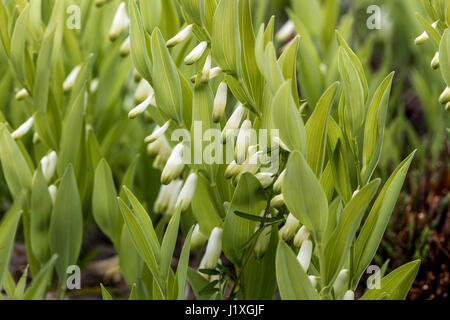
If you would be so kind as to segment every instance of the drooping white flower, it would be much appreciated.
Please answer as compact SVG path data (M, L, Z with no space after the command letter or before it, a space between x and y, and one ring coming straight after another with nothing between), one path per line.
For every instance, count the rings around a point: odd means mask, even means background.
M53 204L55 204L56 197L57 191L57 187L54 185L50 185L48 188L49 193Z
M450 102L450 88L448 87L446 87L439 98L439 102L442 104L446 104L446 103Z
M227 102L228 88L226 81L222 81L218 87L216 95L214 100L213 117L213 121L217 123L221 120L224 114Z
M268 172L260 172L256 174L256 177L259 181L264 189L270 186L272 183L274 179L273 174Z
M291 212L289 214L284 225L279 231L280 236L284 241L288 241L294 237L296 231L299 225L299 223L298 219L293 216Z
M176 203L176 207L180 206L182 212L185 212L189 207L193 198L195 191L197 185L198 177L196 173L191 173L186 180L186 181L179 195Z
M29 95L28 91L24 88L20 90L16 93L15 98L16 100L21 101L28 97Z
M145 138L145 143L151 143L157 140L162 136L163 136L169 127L170 125L170 120L169 120L161 127L157 126L151 135Z
M40 162L41 163L41 167L45 178L47 182L49 182L53 176L55 172L57 163L57 155L55 151L51 151L48 155L43 157Z
M286 173L286 169L284 169L278 177L274 184L273 188L274 192L278 193L281 192L283 180Z
M429 38L428 33L425 31L415 39L415 43L416 45L420 45L427 41Z
M440 57L439 52L436 52L436 53L431 62L431 65L432 69L438 69L440 65Z
M184 61L187 65L191 65L198 61L203 55L205 51L207 48L208 43L205 41L203 41L192 50L186 57Z
M195 250L200 248L204 246L204 245L208 239L208 237L201 232L199 224L196 224L193 231L190 244L191 246L191 250Z
M270 203L270 207L273 208L278 208L284 205L284 196L282 194L276 195L278 196L273 197Z
M244 116L246 112L246 111L245 107L241 104L239 104L237 108L234 111L228 120L222 132L222 141L225 143L235 135Z
M90 83L89 92L92 94L96 92L98 88L99 84L99 79L97 78L93 78L95 79L92 79Z
M121 2L115 14L111 27L109 31L109 37L111 41L113 41L117 39L120 35L128 29L130 22L130 20L126 11L126 7L124 2Z
M129 55L131 50L131 47L130 36L128 36L121 45L120 49L120 53L122 57L125 57Z
M291 152L291 151L287 146L279 137L276 136L272 138L272 142L273 142L275 146L277 146L286 151Z
M237 138L236 147L236 162L237 164L241 164L245 161L248 147L249 147L250 143L251 135L250 137L250 132L252 128L252 124L250 120L246 119L242 124Z
M73 87L80 71L81 70L81 66L79 65L75 67L74 68L68 75L63 83L63 91L66 92L70 91Z
M299 230L295 236L294 239L294 245L297 247L301 247L302 243L309 238L310 234L310 233L304 225L299 229Z
M29 132L33 125L34 119L35 118L31 117L27 120L21 125L12 133L11 132L11 137L16 140L17 140L21 138L27 134Z
M355 298L355 296L354 291L351 290L347 290L345 294L344 295L343 300L354 300Z
M279 42L284 42L288 40L295 32L295 24L290 20L288 20L280 29L277 33L275 39Z
M178 180L174 180L172 186L170 190L170 195L169 199L168 206L165 212L164 212L166 216L171 217L175 214L176 210L176 204L183 185L183 181L179 179Z
M129 112L128 116L130 119L134 119L145 112L150 105L155 103L154 100L154 95L152 95L150 96L140 104Z
M175 180L170 183L171 184L165 185L161 185L158 195L153 208L155 213L162 214L164 214L170 209L171 201L173 194L176 194L178 197L179 190L181 189L182 181L180 180ZM178 189L178 194L177 192Z
M171 47L173 47L180 43L185 41L186 40L191 36L193 28L193 24L191 24L186 27L173 37L169 40L167 41L166 46L170 48Z
M349 270L347 269L342 269L339 273L333 285L334 292L336 298L340 299L344 294L348 288L349 276Z
M185 166L182 155L183 149L184 148L182 143L178 143L173 150L165 166L161 176L161 184L167 184L180 176Z
M297 258L304 271L307 272L311 261L312 252L313 246L312 241L308 240L307 240L305 241L304 241L297 256Z
M205 254L203 258L204 264L204 269L216 269L222 250L222 238L223 230L217 227L213 229L209 238Z

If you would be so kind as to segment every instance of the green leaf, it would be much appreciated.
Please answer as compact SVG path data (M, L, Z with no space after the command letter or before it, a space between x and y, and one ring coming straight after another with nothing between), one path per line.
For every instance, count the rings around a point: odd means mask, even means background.
M174 214L170 220L163 239L161 246L161 264L160 266L162 274L163 279L168 280L169 273L173 254L178 236L181 212L181 208L177 207Z
M100 284L101 288L102 298L104 300L113 300L112 296L111 295L108 291L103 285L104 284Z
M152 63L149 58L149 54L147 53L145 33L141 15L138 9L137 5L136 0L130 0L129 4L130 18L130 35L131 57L135 67L140 74L148 81L152 84L152 77L151 73L153 69Z
M279 137L284 144L292 151L299 151L305 154L306 150L306 134L304 124L300 114L292 97L291 90L291 81L286 81L277 92L272 103L272 107L273 129L279 129Z
M283 181L282 189L285 201L287 206L290 211L301 223L305 225L308 230L314 234L316 240L320 240L327 223L328 213L328 203L326 195L318 180L300 152L296 151L289 156L287 165L287 169L285 177Z
M441 41L441 37L438 31L424 18L419 14L417 13L416 15L419 21L422 25L429 36L430 39L436 50L439 50L439 45Z
M354 239L356 233L359 228L365 212L372 199L376 193L380 183L379 179L373 181L357 192L343 210L336 229L333 234L324 245L325 269L326 278L324 280L325 285L331 285L341 269L344 263Z
M68 113L64 121L61 137L60 148L60 152L58 155L57 171L59 176L62 176L68 164L75 165L78 155L81 142L82 132L83 128L84 108L85 99L84 90L82 90L73 102L73 104L68 106Z
M12 196L15 198L19 196L22 190L31 190L32 175L31 171L25 159L16 142L12 138L7 129L5 124L0 123L0 156L4 177L7 183Z
M339 56L338 65L342 80L344 90L346 106L343 109L343 118L345 121L345 125L348 129L347 136L353 138L361 127L363 125L365 113L365 95L363 83L359 75L357 66L350 56L349 56L347 51L341 47L339 50Z
M25 51L26 47L27 33L27 23L29 12L29 7L27 6L20 14L15 24L14 30L11 39L10 58L16 74L18 78L22 85L26 84L25 58L26 53Z
M118 243L118 239L121 229L119 217L119 211L116 200L117 196L113 178L112 172L106 160L102 159L97 167L95 173L92 200L92 210L94 218L96 222L104 234L108 236L113 242Z
M50 223L49 235L51 252L59 257L56 263L56 268L60 281L64 282L67 276L66 270L68 266L76 264L82 244L83 222L81 203L74 171L72 165L68 165L63 176L57 193Z
M443 33L442 39L439 46L439 53L440 67L442 75L447 86L448 87L450 87L450 32L447 28Z
M155 91L157 104L166 115L181 124L183 119L182 94L181 83L176 66L167 48L160 30L157 27L152 34L153 75L156 80L153 84Z
M46 263L50 258L49 231L53 205L51 197L49 192L47 183L40 166L35 173L31 197L30 231L30 243L34 254L41 264Z
M407 173L414 156L415 151L402 162L393 173L384 186L373 206L360 232L355 245L354 268L355 274L352 279L357 283L364 271L370 263L375 255L384 233L389 222L391 215L396 203Z
M188 268L190 252L191 243L191 239L194 227L192 226L185 239L179 259L177 268L176 273L176 280L178 288L177 300L183 300L185 292L186 283Z
M255 176L249 173L244 173L240 179L231 201L230 210L225 218L223 229L223 250L228 259L239 266L241 265L244 252L240 249L244 246L254 233L257 223L240 217L231 212L238 211L259 217L266 207L267 200L264 195L264 192L260 183Z
M381 154L385 126L390 94L394 73L392 73L387 77L385 78L376 91L368 110L364 131L364 139L362 163L362 185L366 184L370 179L379 161Z
M148 267L152 274L160 290L163 295L165 294L165 290L162 277L160 268L157 264L154 254L152 250L151 243L154 241L150 239L151 236L146 232L142 222L138 220L140 219L127 207L127 205L118 197L119 207L121 211L129 233L134 244L136 249Z
M212 49L212 56L219 66L226 72L236 76L240 75L241 48L239 27L238 0L220 0L213 19L212 34L212 41L211 45Z
M380 289L375 289L377 288L367 290L360 300L377 300L381 299L390 300L404 300L406 297L417 274L420 266L420 260L415 260L400 267L396 269L381 280Z
M22 199L21 201L15 202L8 212L6 214L1 222L0 227L0 288L1 288L6 274L8 269L9 262L12 250L17 229L22 213L21 207L22 205Z
M322 173L323 165L325 158L325 154L329 119L339 84L340 83L336 82L330 86L320 99L305 127L307 142L307 152L306 157L309 165L317 177L320 177Z
M187 271L189 282L196 298L198 300L210 300L211 296L211 294L203 294L201 293L202 289L206 287L209 283L202 275L193 269L189 267L188 266L188 271Z
M285 242L280 240L278 246L276 256L276 273L277 281L281 297L284 300L319 300L319 297L306 273L301 266L293 252Z
M25 293L24 300L40 300L44 299L48 287L51 283L51 280L54 266L58 258L56 254L51 257L51 258L41 269L37 275L34 278L30 286Z

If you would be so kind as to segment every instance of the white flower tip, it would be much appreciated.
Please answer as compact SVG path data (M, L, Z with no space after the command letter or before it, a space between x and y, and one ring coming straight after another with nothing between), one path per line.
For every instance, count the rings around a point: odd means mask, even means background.
M11 133L11 137L16 140L17 140L21 138L27 134L29 132L33 125L34 120L33 117L32 117L27 120L21 125L13 132Z
M186 57L184 61L186 65L191 65L198 61L203 55L207 47L208 43L205 41L203 41L192 50Z
M154 95L149 96L149 97L136 107L130 111L128 115L129 119L134 119L138 117L139 115L143 114L152 103L154 99Z
M170 48L175 46L180 43L183 42L192 34L193 24L189 25L172 38L171 39L167 41L166 46Z
M145 143L151 143L155 141L164 135L167 130L168 129L170 124L170 120L169 120L161 127L156 127L152 134L146 138L145 139Z

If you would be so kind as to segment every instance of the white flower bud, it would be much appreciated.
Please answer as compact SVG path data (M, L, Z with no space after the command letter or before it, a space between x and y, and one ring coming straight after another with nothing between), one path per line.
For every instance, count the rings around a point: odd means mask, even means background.
M295 24L290 20L288 20L280 29L277 33L275 38L277 42L284 42L288 40L289 40L290 36L291 38L295 32Z
M449 102L450 102L450 88L448 87L447 86L441 95L439 99L439 101L441 104L445 104Z
M429 38L428 33L425 31L415 39L415 43L416 45L420 45L427 41Z
M199 224L196 224L195 226L192 234L190 246L191 250L195 250L200 248L204 246L204 245L208 239L208 237L201 232Z
M89 90L91 94L95 93L97 91L99 84L99 80L98 78L94 78L90 83L90 85Z
M40 140L39 134L36 132L33 134L33 144L37 144Z
M225 171L225 176L228 180L229 179L233 178L239 174L241 170L241 166L236 164L237 163L233 160L228 166L226 170Z
M191 65L198 61L203 55L207 47L208 43L205 41L203 41L192 50L186 57L184 61L186 65Z
M210 72L212 64L212 59L211 55L208 55L203 68L202 72L202 76L201 81L203 82L207 82L209 79Z
M208 81L209 80L211 80L215 78L223 73L223 70L219 67L215 67L210 70Z
M259 259L264 256L265 252L266 253L270 243L271 233L272 228L269 226L264 228L264 229L259 236L256 242L254 250L256 258Z
M120 35L128 29L130 21L126 11L126 7L124 2L121 2L115 14L111 27L109 31L109 37L111 41L115 41Z
M282 188L282 185L284 177L286 173L286 169L284 169L278 177L274 184L273 188L274 192L278 193L281 192Z
M129 55L131 50L130 36L128 36L124 41L121 46L120 49L120 53L122 57L125 57Z
M16 140L17 140L21 138L27 134L33 126L34 118L32 117L27 120L21 125L12 133L11 132L11 137Z
M295 234L296 230L299 226L299 222L297 218L296 218L290 213L288 216L284 225L279 231L280 237L285 241L289 241Z
M222 251L222 236L223 232L221 228L216 227L212 231L209 239L204 257L203 256L204 262L204 269L215 269L216 267Z
M334 293L336 298L339 299L343 296L346 291L348 287L349 277L349 270L345 269L344 269L342 270L341 270L336 279L333 285Z
M55 151L52 151L50 154L42 158L40 162L41 163L41 167L45 178L47 182L49 182L53 176L55 172L57 163L57 155Z
M15 98L16 100L21 101L28 97L29 95L28 91L24 88L20 90L16 93Z
M344 295L343 300L353 300L355 299L355 295L353 291L351 290L347 290L345 294Z
M432 69L438 69L440 66L440 57L439 52L436 52L436 53L431 62L431 65Z
M161 184L167 184L180 176L185 166L182 156L183 148L184 148L182 143L179 143L173 150L165 166L161 176Z
M286 151L291 152L291 151L287 146L279 137L276 136L272 138L272 141L275 146L277 146Z
M234 111L227 122L222 132L222 139L223 143L227 142L230 139L235 135L244 116L246 112L246 111L245 107L241 104L239 104L237 108Z
M311 276L313 275L309 276L309 279L311 283L314 288L318 285L317 284L319 277L315 276Z
M155 104L154 95L150 95L146 100L130 111L128 115L129 119L134 119L140 115L144 113L151 104Z
M213 121L217 123L221 120L224 114L227 102L228 88L226 81L222 81L219 86L214 100L213 117Z
M176 207L180 206L182 212L185 212L189 207L193 198L195 191L198 179L198 177L196 173L191 173L188 177L179 195L176 203Z
M172 217L176 211L176 205L181 189L183 185L183 181L179 179L174 181L173 182L170 189L170 194L167 208L164 214L169 217Z
M307 272L311 261L312 252L313 246L312 241L308 240L307 240L305 241L304 241L297 256L297 258L304 271Z
M274 179L273 174L268 172L261 172L256 174L256 177L259 181L264 189L270 186L272 183Z
M270 207L273 208L278 208L284 205L284 198L282 194L281 194L272 198L271 202L270 203Z
M151 135L145 138L145 143L150 143L154 142L164 135L167 130L168 129L170 124L170 120L169 120L161 127L157 126Z
M177 189L179 193L179 187L181 188L182 181L178 180L176 180L167 185L161 185L158 195L153 208L155 213L160 214L167 212L170 206L170 203L173 193L176 193L178 196Z
M294 245L297 247L301 247L302 243L309 238L310 234L310 233L304 225L299 229L299 230L295 236L294 241Z
M239 132L236 145L236 160L237 164L241 164L245 161L246 157L247 150L250 144L250 140L251 138L250 133L252 128L252 124L250 120L245 120L242 124L240 129Z
M173 47L182 42L183 42L189 38L192 33L193 28L193 24L191 24L186 27L177 34L174 37L167 41L166 46L170 48L171 47Z
M143 79L141 79L136 89L135 96L135 101L138 105L144 101L149 97L154 95L154 90L147 80Z
M57 191L57 187L54 185L50 185L48 188L49 193L53 204L55 204L56 197Z
M73 87L80 71L81 70L81 66L76 66L68 75L63 83L63 91L66 92L70 91Z

